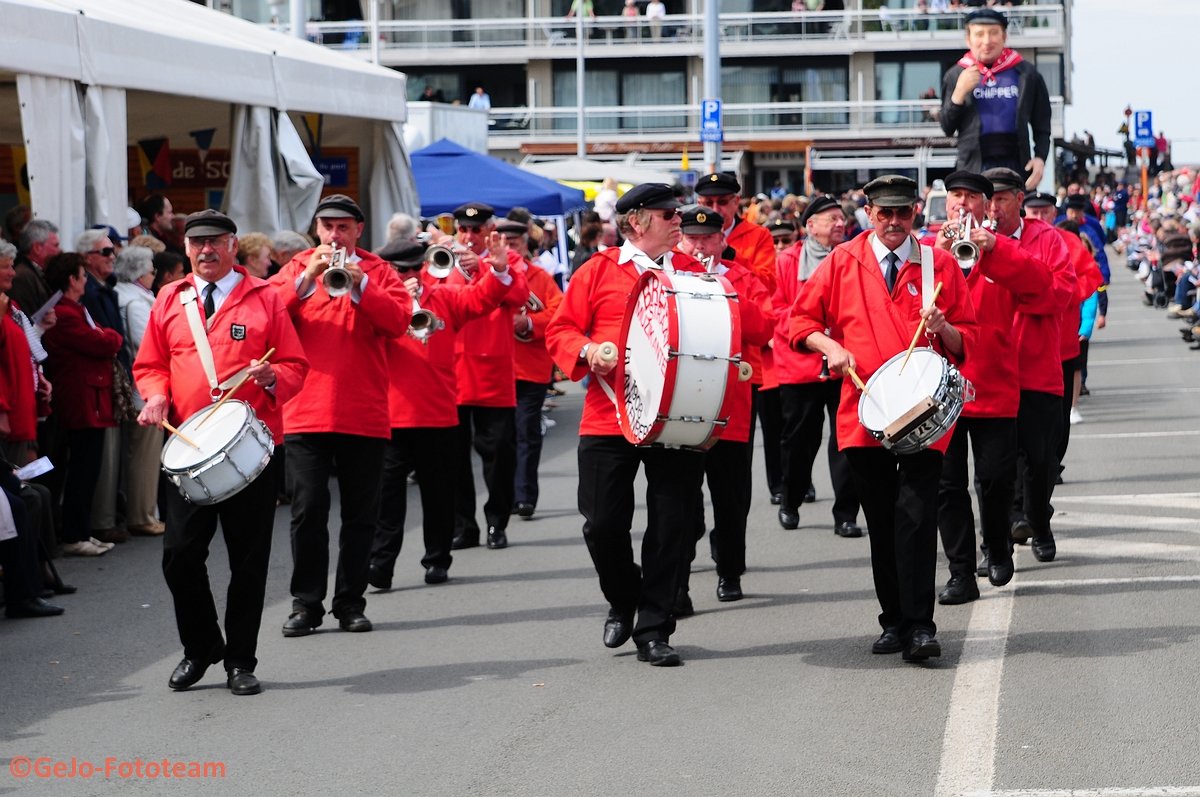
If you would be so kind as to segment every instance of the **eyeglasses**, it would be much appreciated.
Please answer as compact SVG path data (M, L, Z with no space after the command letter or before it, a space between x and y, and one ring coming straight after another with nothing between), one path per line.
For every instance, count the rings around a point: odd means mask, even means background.
M403 274L410 272L418 271L423 267L423 263L413 264L401 264L393 262L392 265L395 270L400 273Z
M111 257L115 255L115 247L106 247L98 250L93 250L90 254L100 255L104 257Z
M898 207L894 208L875 206L876 212L882 219L890 219L894 217L898 219L905 220L913 218L915 207L910 205L908 206Z
M679 215L677 209L667 209L663 210L660 217L665 221L670 221L675 218Z

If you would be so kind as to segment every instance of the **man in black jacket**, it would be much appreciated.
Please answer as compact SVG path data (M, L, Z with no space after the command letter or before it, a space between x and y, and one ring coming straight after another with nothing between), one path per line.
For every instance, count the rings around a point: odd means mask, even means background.
M968 52L944 74L942 85L941 127L947 135L957 135L957 168L979 173L991 168L1005 167L1026 175L1026 188L1033 189L1041 182L1051 143L1051 109L1047 87L1035 66L1007 47L1007 17L991 8L980 8L966 17ZM1029 145L1029 128L1033 131L1033 152Z

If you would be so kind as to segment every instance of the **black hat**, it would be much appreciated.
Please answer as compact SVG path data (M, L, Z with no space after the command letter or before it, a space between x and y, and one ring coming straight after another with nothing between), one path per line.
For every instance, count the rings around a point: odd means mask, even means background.
M1193 255L1193 248L1191 240L1186 234L1177 233L1168 235L1163 239L1160 245L1161 258L1162 264L1191 259Z
M1057 206L1057 201L1054 195L1044 192L1036 191L1031 193L1026 196L1023 202L1023 207L1034 207Z
M1066 202L1066 207L1072 209L1081 210L1085 210L1089 202L1085 194L1072 194L1067 197Z
M994 190L992 182L982 175L966 170L956 170L947 176L944 181L944 185L947 191L957 189L983 194L986 198L991 199Z
M740 193L741 188L739 182L733 174L728 172L719 172L706 175L700 178L696 184L695 191L696 195L709 196L735 194Z
M426 250L424 245L416 241L408 239L397 239L389 242L376 253L381 259L388 261L398 266L410 268L420 266L423 262Z
M227 234L236 234L237 228L233 220L224 214L212 209L207 209L190 214L186 217L184 231L185 237L202 237L217 236Z
M697 205L688 205L681 209L681 232L689 234L708 234L722 231L724 226L724 218L718 213L710 209Z
M1025 188L1025 179L1014 170L1003 167L995 167L984 172L982 176L991 181L994 193L1011 190L1024 192Z
M501 234L516 235L528 235L530 231L529 225L516 220L509 219L505 219L496 223L495 228L496 232Z
M351 198L342 194L331 194L321 199L314 214L314 218L351 218L360 223L365 222L365 217L359 205Z
M618 199L615 205L616 213L625 214L638 209L674 209L680 207L680 203L676 199L671 186L663 183L643 183L632 188Z
M867 183L863 189L869 201L873 205L884 207L902 207L914 205L917 200L917 182L905 176L892 174L879 177Z
M801 226L806 226L808 220L815 215L834 208L840 209L840 204L834 196L826 194L814 198L811 200L801 216L800 221Z
M494 207L481 202L469 202L460 206L453 211L453 215L459 226L483 226L495 215Z
M778 218L769 222L766 226L769 231L774 235L789 235L796 233L796 226L794 222L787 219Z
M965 21L965 25L978 24L995 24L1007 29L1008 24L1008 20L1005 15L994 9L985 7L977 9L967 14Z

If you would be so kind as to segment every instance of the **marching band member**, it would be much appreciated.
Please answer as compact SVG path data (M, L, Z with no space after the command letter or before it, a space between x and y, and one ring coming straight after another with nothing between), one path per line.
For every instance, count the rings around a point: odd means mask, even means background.
M975 346L960 371L975 387L976 400L965 404L943 459L939 499L938 523L951 577L937 598L941 604L962 604L979 598L975 557L975 524L968 481L968 438L974 459L985 558L978 567L995 587L1009 583L1013 574L1008 514L1012 502L1017 456L1017 415L1020 398L1018 354L1014 332L1015 314L1054 312L1054 300L1049 290L1051 279L1049 266L1018 246L1017 242L981 227L993 190L992 183L981 175L959 169L945 178L947 223L929 243L949 253L960 239L950 236L964 231L953 222L961 216L971 228L967 239L979 247L976 262L964 267L967 286L978 324Z
M514 362L517 402L515 416L517 452L514 491L514 512L526 520L534 515L538 498L538 470L542 446L541 415L554 366L545 346L545 329L561 304L563 293L552 275L529 261L529 225L515 220L503 220L496 225L496 230L510 249L518 253L523 261L530 297L528 303L512 316L515 341Z
M376 525L368 578L370 585L383 590L391 588L395 563L403 543L407 504L407 475L415 471L420 493L425 553L421 561L427 585L447 581L454 525L454 481L438 454L454 450L457 439L455 348L456 333L467 321L487 315L498 307L513 283L503 243L497 236L490 246L490 265L483 277L469 286L449 285L421 271L427 247L412 240L394 240L376 254L395 268L412 300L423 312L428 325L386 341L389 381L387 394L392 434L385 449L381 479L379 516Z
M612 401L600 385L602 379L610 387L615 361L603 357L602 343L618 341L629 296L642 272L669 260L675 270L698 271L703 269L692 257L670 251L680 240L679 204L667 184L646 183L633 188L616 202L617 223L626 243L594 255L575 272L561 307L546 332L547 349L557 364L574 381L590 375L581 422L578 456L579 508L585 520L582 532L610 609L604 625L603 643L615 649L634 637L638 659L654 666L677 666L682 660L668 642L676 624L671 612L687 537L699 523L697 498L703 477L704 455L694 450L634 446L625 439L618 426ZM642 544L641 567L634 561L630 531L634 512L633 486L639 465L646 469L648 525Z
M1014 542L1023 543L1031 538L1034 557L1041 562L1053 561L1057 548L1050 527L1050 496L1057 474L1057 448L1062 420L1063 378L1060 352L1061 318L1077 288L1077 282L1065 244L1051 225L1032 218L1021 219L1025 180L1011 169L993 168L982 175L993 183L994 192L989 205L989 214L995 225L995 234L1017 239L1022 249L1051 268L1051 305L1046 313L1018 312L1014 325L1014 339L1019 355L1018 449L1021 460L1017 477L1017 493L1024 496L1020 507L1014 506L1011 534Z
M286 465L293 487L291 534L294 566L291 579L292 611L281 631L286 638L312 634L322 623L328 578L330 493L328 483L336 461L342 522L331 611L345 632L369 632L373 626L364 614L370 552L379 510L379 475L390 430L386 341L406 334L412 317L412 302L400 279L385 261L356 245L364 230L364 213L350 197L334 193L321 200L314 215L320 246L295 255L270 281L282 298L313 367L301 391L284 406ZM329 271L332 263L345 254L344 275Z
M939 298L923 309L922 253L911 235L918 189L915 181L900 175L883 175L864 187L874 231L835 248L802 288L793 307L789 344L798 351L803 347L826 355L832 376L855 370L864 382L891 357L906 350L923 317L928 341L939 354L961 363L968 353L976 324L962 274L952 257L940 250L931 250L935 278L943 286ZM856 387L846 380L837 417L839 446L845 451L870 532L871 560L883 632L872 646L873 654L902 652L905 661L922 661L942 653L933 618L937 552L937 491L943 453L950 440L947 434L927 449L899 456L886 449L858 422ZM835 329L841 340L826 335L826 329Z
M745 570L747 517L750 510L752 450L750 438L752 396L750 382L733 381L725 387L734 394L728 422L718 441L704 455L704 467L713 508L714 523L711 538L718 578L716 593L718 600L724 602L740 600L743 596L740 579ZM738 262L721 258L726 249L722 228L725 222L719 213L700 206L688 206L681 211L681 241L677 250L709 264L709 270L727 278L736 292L740 315L741 339L738 343L743 359L755 369L762 369L762 347L770 340L773 330L769 294L758 278ZM703 496L697 495L700 506L696 536L691 539L682 569L675 604L677 618L693 613L688 591L690 564L695 556L696 542L704 537Z
M451 544L455 550L479 546L480 530L475 517L476 499L471 452L473 446L481 457L488 496L483 508L487 527L486 541L488 549L502 549L508 545L506 530L512 511L516 461L514 340L511 315L525 305L529 292L520 258L509 250L509 261L514 280L502 305L484 317L465 323L456 340L459 430L455 456L455 535ZM463 250L459 256L460 267L447 278L450 284L467 285L481 278L480 261L489 256L488 247L494 209L484 203L469 202L454 210L458 244Z
M302 387L310 366L279 294L236 264L237 243L235 222L213 209L188 215L184 226L185 246L193 274L162 288L156 300L132 370L139 392L147 399L138 419L141 425L179 424L213 402L212 391L185 304L198 302L202 311L216 379L226 378L248 365L249 380L235 397L248 403L278 443L283 439L283 405ZM162 490L164 515L163 572L171 593L184 656L168 680L171 690L185 690L199 681L209 666L224 659L228 686L234 695L252 695L262 691L255 673L257 642L263 608L275 512L274 459L253 482L220 503L204 506L188 502L176 488ZM220 520L231 572L227 596L223 640L206 568L209 547ZM256 361L273 348L269 362Z
M796 529L799 524L799 505L812 499L812 469L820 448L824 415L828 415L830 427L827 455L834 494L833 513L835 535L848 538L861 537L863 533L857 522L859 503L844 452L839 451L836 418L842 390L842 379L830 377L822 355L814 352L793 350L788 345L791 308L802 287L832 250L844 241L845 216L839 204L831 195L815 196L800 219L808 236L778 255L778 277L773 302L777 321L774 340L776 370L781 384L780 395L783 423L781 439L782 467L781 471L782 487L778 519L783 529Z

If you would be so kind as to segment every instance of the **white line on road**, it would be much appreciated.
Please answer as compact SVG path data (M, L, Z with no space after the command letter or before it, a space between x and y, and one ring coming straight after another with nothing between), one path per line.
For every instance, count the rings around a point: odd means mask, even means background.
M1091 394L1097 397L1128 395L1154 395L1188 393L1195 393L1200 392L1200 388L1192 387L1177 387L1145 386L1143 387L1115 388L1099 388Z
M1083 440L1100 440L1142 438L1170 438L1200 435L1200 430L1182 430L1178 431L1169 431L1147 432L1080 434L1072 431L1071 442Z
M1088 365L1089 369L1101 366L1132 366L1150 364L1179 364L1179 358L1167 358L1142 358L1120 359L1094 361L1089 358Z
M1179 508L1200 510L1200 492L1174 492L1164 493L1112 494L1078 496L1054 495L1055 504L1089 503L1094 504L1108 504L1122 506L1142 506L1160 508Z
M964 793L961 797L1200 797L1200 787L1142 787L1138 788L1059 789L1042 789L987 791L976 791Z
M1179 575L1175 576L1117 577L1104 578L1056 579L1023 582L1018 586L1022 589L1049 588L1058 588L1074 586L1111 586L1131 584L1172 583L1189 583L1200 582L1200 575Z

